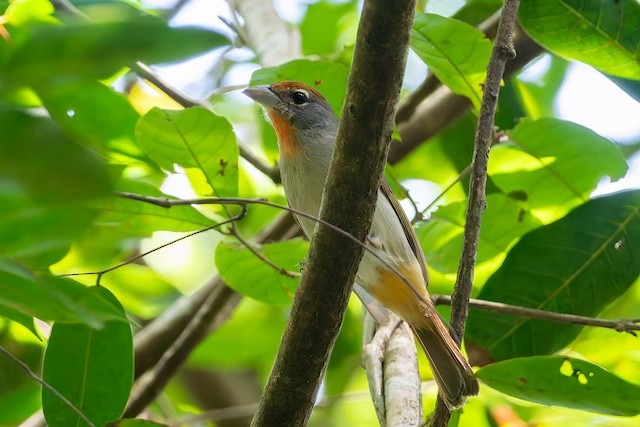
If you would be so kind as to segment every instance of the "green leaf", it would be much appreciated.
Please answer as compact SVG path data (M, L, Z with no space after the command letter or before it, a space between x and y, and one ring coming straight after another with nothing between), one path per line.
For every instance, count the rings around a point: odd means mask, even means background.
M467 0L462 7L456 11L453 17L458 20L468 23L474 26L477 26L488 18L494 13L499 10L503 3L501 0Z
M96 224L120 224L129 229L135 230L137 235L148 235L155 231L163 230L167 231L184 232L193 231L213 225L214 222L190 206L177 206L166 208L139 201L116 197L99 205L103 213L96 218Z
M356 7L354 2L349 2L337 4L326 1L320 1L320 2L309 5L300 26L300 30L302 37L302 50L304 55L326 55L335 53L340 50L347 39L342 36L345 31L349 31L349 41L355 40L355 34L357 19Z
M477 298L550 311L589 316L595 316L606 306L625 292L637 280L640 270L640 190L624 192L592 200L577 208L560 220L526 234L512 249L498 271L489 278ZM486 350L497 361L521 356L550 354L569 344L581 332L582 326L562 324L470 309L466 338Z
M44 269L62 258L69 248L72 241L80 236L88 226L96 211L87 207L84 202L106 196L112 192L112 183L103 161L87 149L68 140L51 120L40 118L17 112L0 113L0 167L0 254L11 257L30 267Z
M17 366L15 361L3 354L0 358L0 370L2 377L0 384L0 425L4 427L18 426L40 408L40 385L27 376L25 372ZM39 372L41 364L43 348L35 343L15 340L15 335L8 333L6 328L2 328L2 345L29 367L33 372Z
M502 194L492 194L487 196L487 208L484 213L476 262L480 264L503 256L516 239L541 224L524 209L523 204ZM441 207L431 215L430 220L419 225L416 231L418 237L425 252L429 267L434 268L443 273L455 274L457 270L461 252L465 218L467 209L467 201L454 203Z
M301 81L320 91L330 104L338 116L340 115L342 106L346 92L349 68L338 62L323 60L313 61L304 59L296 60L274 67L260 69L254 72L249 85L260 85L269 84L282 81Z
M231 288L243 295L269 304L282 305L290 304L299 281L298 277L290 277L273 268L243 246L221 242L217 247L215 255L216 266L220 275ZM268 244L256 249L266 258L278 267L291 272L298 272L308 250L308 242L301 239L293 239L288 241Z
M511 131L507 133L509 140L493 147L489 162L488 171L493 182L506 193L520 194L533 214L545 222L561 217L571 208L587 200L589 195L604 176L610 176L613 181L623 177L628 166L620 150L611 142L588 129L576 124L551 118L543 118L536 121L525 119Z
M463 22L433 14L417 14L413 26L411 42L411 47L439 79L455 93L465 96L471 100L477 112L479 109L482 97L482 86L484 82L488 63L491 51L491 42L485 38L484 34L471 25Z
M640 414L640 386L626 381L599 366L584 360L574 358L557 356L547 357L540 356L513 359L485 366L477 372L478 378L491 387L511 396L546 405L553 405L613 415L631 416Z
M96 327L101 326L105 320L123 319L118 311L106 300L87 287L67 278L56 277L45 273L37 275L0 257L0 304L11 309L45 320L68 321L81 321Z
M635 0L592 0L588 1L574 0L530 0L522 2L519 12L520 22L529 35L537 42L552 52L562 57L582 61L612 75L627 78L640 79L640 31L640 4Z
M100 82L92 81L72 81L38 88L38 95L51 116L67 133L72 139L97 151L114 157L116 161L122 160L108 150L130 158L146 161L147 157L135 141L134 130L139 114L122 94L117 93Z
M469 180L463 177L459 179L460 175L471 163L473 151L473 145L476 123L476 119L471 112L467 112L453 125L447 128L418 147L393 167L400 180L419 178L436 183L443 189L453 185L444 195L444 200L448 202L465 200ZM458 141L451 145L450 141Z
M524 81L519 78L512 80L517 91L522 105L526 112L527 117L534 119L538 119L542 117L553 117L555 114L555 100L559 90L565 79L568 63L560 58L547 54L536 60L539 61L550 61L549 67L543 75L534 81Z
M200 171L216 196L237 196L238 181L238 146L230 123L225 119L202 107L194 107L183 110L171 111L153 108L139 120L136 129L137 140L150 157L163 169L173 171L176 164L186 169L193 168Z
M45 25L31 27L27 37L13 49L1 74L0 85L43 85L58 81L66 81L78 77L103 79L111 76L121 69L139 61L152 64L179 60L214 49L230 43L225 37L217 32L196 28L172 28L164 20L146 15L139 14L138 19L119 22L76 23L64 25Z
M28 315L14 308L10 307L0 304L0 315L6 318L18 323L22 325L34 335L37 339L41 339L40 335L35 325L35 322L33 316Z
M18 183L40 202L76 201L103 196L111 193L112 185L102 160L87 149L68 140L50 119L38 118L18 111L1 111L0 116L0 158L0 177Z
M9 4L4 14L7 23L13 26L18 26L26 24L24 23L44 22L55 23L55 18L51 17L55 10L50 1L46 0L15 0Z
M43 380L74 404L84 415L97 425L103 425L109 421L119 418L125 408L133 381L133 338L131 328L128 322L119 320L106 322L103 328L95 329L81 323L54 323L44 358L43 369ZM42 397L43 411L48 425L52 427L81 426L85 424L73 410L47 389L43 388ZM117 300L105 287L94 287L90 290L119 309L120 314L124 317L124 311Z

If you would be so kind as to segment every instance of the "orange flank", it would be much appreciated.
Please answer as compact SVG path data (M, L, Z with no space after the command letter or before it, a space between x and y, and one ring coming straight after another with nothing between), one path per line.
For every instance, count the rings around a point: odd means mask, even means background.
M282 156L290 156L296 153L298 148L295 131L289 120L283 117L277 112L270 109L268 113L275 131L276 133Z
M379 282L375 287L367 289L375 299L379 301L389 309L397 314L411 325L422 324L424 317L428 314L425 309L428 303L429 298L421 271L406 265L404 266L396 267L398 271L411 285L405 282L399 275L394 272L384 269L379 270Z

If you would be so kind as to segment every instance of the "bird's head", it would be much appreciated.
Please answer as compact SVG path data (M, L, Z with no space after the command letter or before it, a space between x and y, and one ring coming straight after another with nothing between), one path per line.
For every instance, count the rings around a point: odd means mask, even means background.
M266 110L277 135L282 156L288 156L293 155L311 144L333 144L337 132L338 120L329 103L319 91L301 82L280 82L270 85L256 86L246 89L243 93L262 105Z

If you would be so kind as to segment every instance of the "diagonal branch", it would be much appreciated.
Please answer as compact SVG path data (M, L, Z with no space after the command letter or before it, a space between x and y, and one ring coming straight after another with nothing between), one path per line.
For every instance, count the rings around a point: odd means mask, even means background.
M486 205L486 188L488 159L494 132L494 121L497 102L506 62L510 59L515 57L515 51L513 45L513 35L515 30L519 0L505 0L502 11L495 41L488 66L487 76L483 91L483 97L478 120L474 145L474 154L470 181L469 198L463 241L462 254L452 300L451 311L451 327L460 341L464 335L465 323L468 313L468 305L472 289L476 255L478 246L482 214ZM447 426L451 413L447 408L442 399L438 398L437 406L431 421L431 426Z

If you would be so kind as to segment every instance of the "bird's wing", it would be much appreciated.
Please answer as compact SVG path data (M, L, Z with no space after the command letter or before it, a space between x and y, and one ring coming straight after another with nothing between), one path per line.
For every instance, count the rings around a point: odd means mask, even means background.
M420 265L425 282L428 286L429 281L428 272L426 264L426 260L421 246L410 222L394 194L389 184L385 178L383 178L380 189L393 208L401 224L408 242L414 253Z

